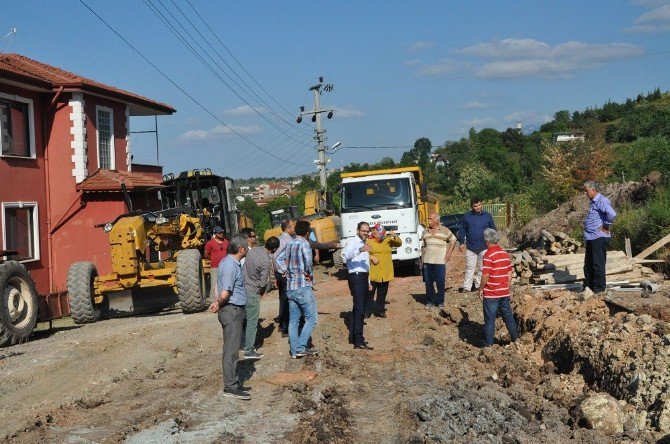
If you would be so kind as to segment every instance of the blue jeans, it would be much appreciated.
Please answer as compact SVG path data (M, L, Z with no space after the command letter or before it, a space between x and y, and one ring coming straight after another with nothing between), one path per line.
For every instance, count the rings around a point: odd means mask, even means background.
M512 341L515 341L518 337L517 325L513 315L510 303L510 297L494 298L489 298L483 297L484 322L485 346L490 346L494 344L495 328L495 322L497 313L500 312L502 318L510 334Z
M286 291L289 305L289 321L288 332L289 336L290 352L293 357L296 353L304 351L306 348L313 329L317 321L317 310L315 297L311 285L293 290ZM300 333L298 332L301 315L306 320Z
M436 305L440 305L444 304L445 284L446 268L446 264L430 264L426 263L424 266L424 278L426 290L426 303L430 303Z

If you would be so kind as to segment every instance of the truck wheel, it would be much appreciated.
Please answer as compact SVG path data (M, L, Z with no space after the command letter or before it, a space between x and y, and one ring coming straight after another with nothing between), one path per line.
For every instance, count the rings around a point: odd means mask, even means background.
M24 265L13 260L0 264L0 296L2 296L2 307L0 307L0 346L13 345L27 341L37 322L38 306L37 293L33 282Z
M207 295L205 291L206 286L205 279L200 252L195 249L187 249L181 251L177 254L176 269L176 277L177 291L181 308L184 313L193 313L203 311L206 307L206 299Z
M97 270L94 264L90 262L78 262L71 265L68 271L67 280L68 298L71 316L74 322L78 324L92 323L101 319L102 313L100 308L95 306L93 302L94 291L93 288L94 280L98 275Z

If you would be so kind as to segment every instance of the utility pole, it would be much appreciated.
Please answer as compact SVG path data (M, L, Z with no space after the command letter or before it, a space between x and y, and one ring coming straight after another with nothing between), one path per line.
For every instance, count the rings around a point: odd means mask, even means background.
M323 77L319 77L319 83L310 87L309 90L313 92L314 96L314 108L310 111L305 111L304 106L300 107L300 114L297 119L297 123L302 123L302 115L312 115L311 121L316 123L315 136L317 143L317 147L318 159L314 161L320 173L320 184L322 191L326 191L327 179L326 165L331 161L326 157L325 136L326 130L322 128L321 117L321 113L327 113L327 118L331 119L333 116L334 109L321 109L320 97L322 88L328 92L333 91L333 84L323 85Z

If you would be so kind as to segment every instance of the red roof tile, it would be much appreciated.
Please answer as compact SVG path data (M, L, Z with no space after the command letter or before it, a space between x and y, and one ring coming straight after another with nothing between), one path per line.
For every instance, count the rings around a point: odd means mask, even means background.
M121 191L121 183L124 182L128 191L139 190L159 186L162 184L162 180L157 178L152 177L137 173L122 171L98 169L84 180L76 186L76 190L85 192L104 191Z
M56 89L61 87L77 89L106 96L153 110L158 114L173 114L176 110L169 105L117 88L89 79L53 66L39 62L18 54L0 54L0 77L7 77L13 80L26 82L42 88L49 88Z

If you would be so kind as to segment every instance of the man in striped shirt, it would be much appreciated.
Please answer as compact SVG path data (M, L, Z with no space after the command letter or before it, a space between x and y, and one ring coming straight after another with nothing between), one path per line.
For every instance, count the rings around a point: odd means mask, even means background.
M485 347L493 345L495 333L495 319L499 311L513 342L518 338L518 329L512 311L510 303L511 292L510 287L512 275L512 265L509 255L499 245L499 235L494 229L488 228L483 231L487 250L483 257L482 278L479 290L479 296L483 303L484 319Z

